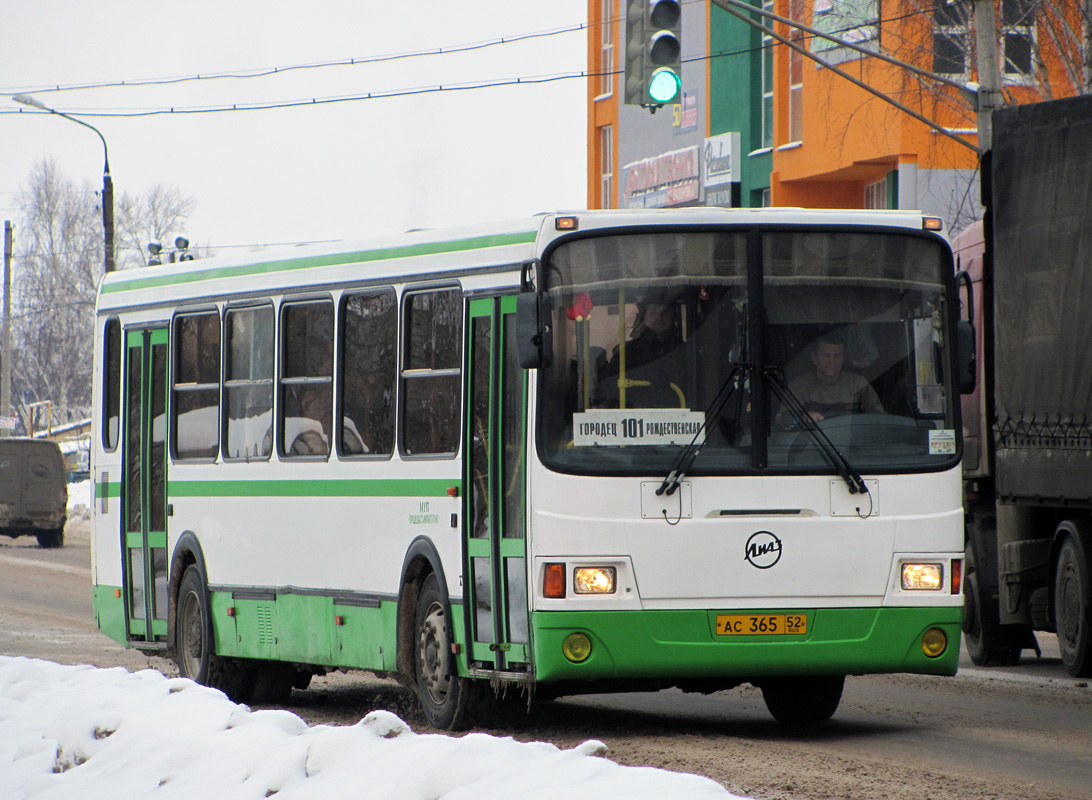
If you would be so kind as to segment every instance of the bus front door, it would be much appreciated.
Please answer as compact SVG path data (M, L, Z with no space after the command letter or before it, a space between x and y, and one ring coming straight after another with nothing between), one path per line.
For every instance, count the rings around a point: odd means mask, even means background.
M126 337L124 399L125 429L123 483L123 581L126 603L127 637L131 643L164 643L167 635L167 583L166 425L168 330L129 330Z
M525 372L518 366L515 331L515 296L471 300L468 339L469 366L465 479L465 558L467 625L470 642L468 659L473 668L494 672L528 672L530 668L525 532Z

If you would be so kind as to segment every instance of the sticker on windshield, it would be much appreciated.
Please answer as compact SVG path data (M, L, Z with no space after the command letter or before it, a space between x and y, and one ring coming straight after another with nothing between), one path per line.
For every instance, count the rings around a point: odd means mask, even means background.
M955 455L956 451L956 444L955 431L951 429L929 430L929 455Z
M697 443L704 443L705 433L703 428L704 414L684 409L598 409L573 414L574 445L578 447L651 445L688 445L698 434Z

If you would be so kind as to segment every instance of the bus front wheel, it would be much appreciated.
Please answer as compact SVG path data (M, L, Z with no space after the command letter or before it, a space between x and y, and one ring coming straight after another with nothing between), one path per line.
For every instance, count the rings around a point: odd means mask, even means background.
M196 567L191 566L184 572L180 587L177 607L176 658L180 676L191 679L200 684L223 691L233 701L239 703L248 702L253 694L256 676L254 670L239 666L233 661L219 657L214 652L212 622L208 604L208 592L202 575Z
M475 688L469 680L458 676L452 652L452 637L445 603L435 574L430 574L423 584L418 598L415 629L415 665L417 692L425 715L430 724L438 729L457 730L464 729L470 725L471 696Z
M798 677L781 677L765 679L759 684L768 710L777 721L786 724L814 723L829 720L838 708L843 692L845 676L802 676Z

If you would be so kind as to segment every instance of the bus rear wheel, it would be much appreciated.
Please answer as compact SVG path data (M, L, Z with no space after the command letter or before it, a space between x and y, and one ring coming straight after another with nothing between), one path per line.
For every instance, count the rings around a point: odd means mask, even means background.
M417 693L426 718L431 725L439 729L458 730L464 729L470 725L472 698L477 688L471 681L458 676L452 653L452 637L445 603L435 574L430 574L423 584L418 599L416 613L414 652Z
M843 692L845 676L802 676L798 677L781 677L765 679L759 684L768 710L777 721L786 724L801 724L828 721L838 708Z
M243 667L230 660L217 656L214 651L212 622L208 604L208 591L200 571L191 565L183 574L177 605L176 660L181 677L189 678L200 684L223 691L232 701L239 703L249 702L254 690L256 677L254 670Z
M1063 663L1069 674L1075 677L1092 677L1092 583L1089 538L1072 532L1064 541L1059 551L1055 575L1055 616L1059 647Z

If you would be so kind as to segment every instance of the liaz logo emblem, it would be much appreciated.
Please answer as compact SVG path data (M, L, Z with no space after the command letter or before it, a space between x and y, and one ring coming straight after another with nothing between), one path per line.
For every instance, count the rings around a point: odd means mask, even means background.
M751 535L747 541L745 549L745 560L755 567L761 569L767 569L772 567L779 561L782 551L782 541L769 531L758 531Z

